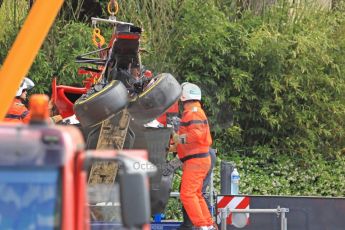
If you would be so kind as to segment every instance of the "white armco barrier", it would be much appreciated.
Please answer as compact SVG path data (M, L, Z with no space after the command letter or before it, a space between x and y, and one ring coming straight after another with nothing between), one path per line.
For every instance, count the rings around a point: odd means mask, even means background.
M265 213L270 213L277 214L277 217L281 216L281 230L287 230L287 219L285 214L289 212L289 208L280 208L278 205L277 209L232 209L224 208L220 210L221 214L221 230L226 230L227 228L227 218L232 212L232 223L235 227L239 228L243 228L247 223L247 218L244 214L252 213L256 213L260 214ZM238 215L233 215L236 214Z

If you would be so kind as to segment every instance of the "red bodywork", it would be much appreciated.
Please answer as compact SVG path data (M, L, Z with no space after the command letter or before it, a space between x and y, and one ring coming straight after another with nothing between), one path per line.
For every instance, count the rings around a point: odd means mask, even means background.
M86 154L77 147L83 145L83 141L79 131L73 127L59 127L64 134L64 138L66 147L66 164L63 169L63 207L62 211L63 215L63 230L85 230L90 229L89 209L85 205L87 202L87 172L83 169L86 158ZM128 150L126 151L121 151L121 154L131 158L142 159L148 160L147 150ZM117 152L113 150L109 150L105 151L88 151L88 157L101 158L111 158L116 156ZM70 195L74 193L74 196Z
M66 149L65 153L65 158L66 160L62 170L62 230L71 230L78 229L76 230L90 229L88 222L90 222L89 217L88 209L85 208L86 200L86 172L82 170L84 161L82 151L78 146L82 146L83 142L82 137L78 131L72 127L61 127L60 129L62 133Z
M76 96L77 97L81 96L81 95L86 93L96 81L100 78L101 74L100 72L95 72L90 70L86 70L82 68L78 69L78 74L84 75L88 75L88 79L87 77L83 82L84 86L82 87L77 87L62 85L57 85L57 79L53 77L52 84L52 100L57 109L59 114L64 118L74 115L74 111L73 108L74 102L70 100L67 96L67 94L71 94Z
M157 121L164 125L165 128L167 125L167 116L171 115L174 116L178 116L179 114L179 109L178 102L175 102L165 113L160 116L161 117L156 118Z

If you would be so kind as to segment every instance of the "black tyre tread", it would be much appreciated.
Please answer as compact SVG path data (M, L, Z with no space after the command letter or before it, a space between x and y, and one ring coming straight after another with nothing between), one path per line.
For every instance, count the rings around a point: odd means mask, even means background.
M128 109L132 117L134 122L138 124L144 124L156 118L162 114L179 99L182 91L180 84L177 81L171 74L167 73L163 73L156 76L157 80L151 86L138 96L138 97L135 101L131 101Z
M110 117L114 115L120 111L127 106L128 102L128 95L126 87L119 81L112 81L105 87L100 91L88 97L82 96L75 102L74 107L75 113L81 124L84 127L95 125Z

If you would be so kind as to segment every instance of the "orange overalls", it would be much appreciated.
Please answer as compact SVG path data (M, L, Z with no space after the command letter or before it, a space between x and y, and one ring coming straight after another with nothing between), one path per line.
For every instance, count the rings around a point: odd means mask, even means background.
M28 123L30 118L29 111L26 107L21 101L20 99L15 98L4 119L5 122L19 122Z
M211 160L209 154L209 149L212 142L207 118L199 102L187 102L184 106L183 114L181 120L180 127L178 132L180 141L177 146L178 155L183 164L183 170L180 193L180 198L186 211L194 226L198 227L205 226L213 226L213 221L205 200L202 195L202 189L203 181L209 171L211 164Z

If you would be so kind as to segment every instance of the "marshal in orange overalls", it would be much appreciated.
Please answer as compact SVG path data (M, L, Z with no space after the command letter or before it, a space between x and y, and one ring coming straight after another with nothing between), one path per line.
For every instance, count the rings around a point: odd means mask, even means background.
M211 164L211 160L208 152L212 142L208 121L199 101L187 101L184 105L184 109L178 133L180 141L177 147L178 156L183 163L183 172L181 184L180 197L184 207L194 226L198 227L207 226L213 226L213 221L205 200L202 195L202 187L203 181L209 171Z
M22 102L21 99L15 98L12 103L4 119L5 122L19 122L28 123L30 119L30 116L29 111L26 107Z

